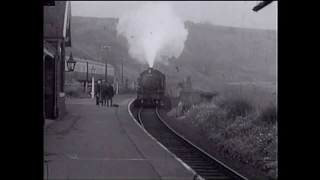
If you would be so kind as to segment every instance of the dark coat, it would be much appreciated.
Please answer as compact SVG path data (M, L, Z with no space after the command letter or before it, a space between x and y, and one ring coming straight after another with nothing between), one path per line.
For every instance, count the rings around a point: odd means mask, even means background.
M112 86L110 85L111 86L105 85L104 84L102 92L102 96L105 97L112 98L114 95L114 90Z
M101 84L95 84L95 94L100 94L101 92Z
M112 97L114 96L114 91L113 86L109 86L107 89L107 96Z

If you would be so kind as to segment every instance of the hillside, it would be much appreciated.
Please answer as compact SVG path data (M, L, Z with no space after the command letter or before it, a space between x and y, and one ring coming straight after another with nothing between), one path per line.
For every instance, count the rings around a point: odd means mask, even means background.
M225 27L208 24L201 24L188 21L185 24L189 31L188 37L182 54L168 66L160 65L154 65L166 74L170 80L169 84L178 82L187 76L191 76L194 85L200 89L211 90L220 90L226 83L247 83L259 85L262 84L271 84L274 86L276 79L276 58L277 31L263 30L245 29L230 27ZM121 64L120 60L125 59L124 72L127 77L134 78L138 75L139 69L139 65L128 56L126 38L116 36L116 29L117 19L110 18L72 17L72 50L75 56L100 61L102 55L104 62L107 58L109 63L117 66ZM102 45L112 45L112 53L101 51ZM179 72L176 71L175 66L179 66ZM146 68L146 66L142 66L141 69Z

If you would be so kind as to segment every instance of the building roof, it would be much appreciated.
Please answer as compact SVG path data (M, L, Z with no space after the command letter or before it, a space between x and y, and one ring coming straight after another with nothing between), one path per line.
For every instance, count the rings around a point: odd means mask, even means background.
M43 44L44 48L44 54L47 55L51 56L53 59L55 52L55 48L51 46L48 42L44 41L44 46Z
M257 12L267 6L274 1L270 0L267 0L269 1L260 1L260 3L258 3L255 7L254 6L252 10L255 12Z
M53 38L59 38L64 39L66 43L66 47L71 47L71 2L69 1L56 1L54 6L44 6L44 39Z
M99 62L91 60L85 59L74 57L73 58L74 60L78 62L87 62L91 64L94 64L100 66L105 66L106 63ZM110 64L108 64L106 65L110 68L114 68L114 66ZM70 56L65 56L66 61L68 60Z
M72 18L71 11L71 1L68 1L66 9L66 21L64 26L64 30L65 30L63 33L64 37L66 37L66 47L71 47L71 16Z

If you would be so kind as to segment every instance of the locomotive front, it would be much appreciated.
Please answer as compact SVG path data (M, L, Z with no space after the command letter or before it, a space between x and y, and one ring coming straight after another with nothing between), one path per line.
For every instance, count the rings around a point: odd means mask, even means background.
M138 80L138 85L139 85L137 93L137 102L139 102L145 104L160 104L165 91L165 75L159 71L152 68L148 68L148 69L144 71L140 74L140 78Z

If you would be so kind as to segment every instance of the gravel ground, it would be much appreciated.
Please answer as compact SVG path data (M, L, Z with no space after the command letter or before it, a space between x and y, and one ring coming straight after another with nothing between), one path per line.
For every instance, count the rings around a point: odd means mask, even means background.
M183 121L183 119L175 119L177 118L167 116L167 112L163 110L160 110L159 112L161 116L165 121L168 125L169 125L178 133L183 136L191 142L208 153L209 154L244 176L250 179L258 179L260 180L269 179L267 173L261 171L249 165L241 163L234 159L233 159L229 156L214 150L219 148L217 147L216 147L214 143L207 142L203 136L204 132L196 128L191 126Z

